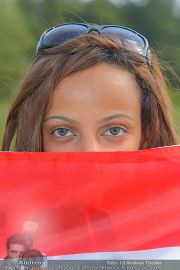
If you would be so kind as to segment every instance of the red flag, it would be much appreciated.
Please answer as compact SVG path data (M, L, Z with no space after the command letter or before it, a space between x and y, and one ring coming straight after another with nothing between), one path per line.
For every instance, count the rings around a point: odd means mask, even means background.
M180 243L180 146L162 148L130 152L94 153L35 153L1 152L0 157L0 257L5 257L6 240L11 234L31 231L34 238L33 246L50 256L56 256L72 254L133 251L148 250L160 248L179 247Z

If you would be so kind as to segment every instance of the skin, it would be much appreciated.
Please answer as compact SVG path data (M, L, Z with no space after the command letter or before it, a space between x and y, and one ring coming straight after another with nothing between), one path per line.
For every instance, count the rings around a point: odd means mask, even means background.
M101 63L94 66L70 75L65 78L59 83L54 91L52 102L49 106L43 125L44 151L55 152L95 152L118 151L128 151L139 150L142 136L141 131L141 117L140 94L137 84L132 75L128 72L115 65Z
M7 254L8 258L14 259L19 258L20 254L20 253L24 251L24 246L21 244L10 244L8 251L7 249Z

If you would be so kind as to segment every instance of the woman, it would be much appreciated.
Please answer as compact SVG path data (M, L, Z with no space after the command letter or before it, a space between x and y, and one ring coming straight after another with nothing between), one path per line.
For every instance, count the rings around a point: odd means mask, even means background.
M165 83L156 57L151 53L147 39L131 29L119 26L103 26L84 24L63 24L50 29L42 35L38 43L36 55L31 67L22 83L19 93L9 113L3 141L2 150L8 151L15 136L15 151L68 151L129 151L177 144L177 137L173 128L168 106L169 102Z

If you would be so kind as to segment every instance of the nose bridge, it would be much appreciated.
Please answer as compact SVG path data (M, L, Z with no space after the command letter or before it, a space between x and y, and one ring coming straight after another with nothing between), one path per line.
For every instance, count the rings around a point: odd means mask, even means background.
M89 28L88 33L93 32L98 32L96 33L101 34L101 27L97 25L91 25L90 30Z
M99 152L103 150L100 148L102 148L98 139L98 138L91 136L87 136L89 137L86 137L82 140L81 147L80 151L83 152Z

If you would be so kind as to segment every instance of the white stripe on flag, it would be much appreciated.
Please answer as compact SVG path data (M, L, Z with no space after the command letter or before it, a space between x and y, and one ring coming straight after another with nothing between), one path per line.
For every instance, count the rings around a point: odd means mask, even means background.
M88 253L76 254L57 256L49 256L48 259L51 260L179 260L180 258L180 247L170 247L168 248L162 248L146 250L135 251L119 252L106 252Z

